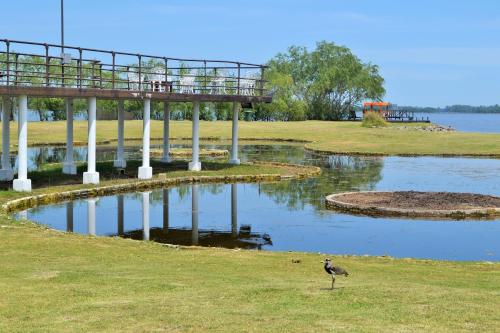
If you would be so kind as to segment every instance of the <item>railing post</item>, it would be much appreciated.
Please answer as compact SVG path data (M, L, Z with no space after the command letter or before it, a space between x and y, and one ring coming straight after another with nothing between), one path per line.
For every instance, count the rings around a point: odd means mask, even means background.
M207 94L207 64L205 59L204 62L204 94Z
M138 81L139 81L138 84L139 91L142 91L142 84L141 79L142 67L141 62L142 64L142 57L139 53L138 58L139 62Z
M127 90L130 90L130 80L129 76L130 68L129 66L126 66L127 74Z
M61 52L61 57L62 57L60 61L61 69L62 83L61 81L62 87L65 87L65 66L64 51Z
M18 59L19 55L17 54L15 54L15 72L14 81L14 85L17 86L18 82Z
M260 89L260 95L263 96L264 94L264 75L265 67L263 66L261 66L261 72Z
M82 54L82 50L83 49L79 48L79 64L78 68L79 76L79 88L82 88L82 71L83 63Z
M10 41L7 40L5 43L6 43L6 55L7 59L6 68L7 81L7 86L9 85L10 81Z
M46 43L45 46L45 67L46 74L45 81L46 81L45 83L47 87L49 86L50 64L49 51L49 47Z
M241 66L239 62L238 65L238 70L237 87L237 95L240 95L240 86L241 70Z
M170 92L171 92L169 87L168 78L168 59L166 58L164 58L165 68L165 92ZM173 86L173 83L172 84ZM168 91L167 90L168 88Z
M112 55L112 89L115 89L115 53L113 50Z
M101 90L103 88L102 83L103 85L102 76L102 66L103 66L100 62L99 67L99 85Z

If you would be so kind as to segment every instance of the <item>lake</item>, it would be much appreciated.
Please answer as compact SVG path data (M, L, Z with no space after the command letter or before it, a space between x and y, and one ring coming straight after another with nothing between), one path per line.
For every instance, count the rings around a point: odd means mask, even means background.
M323 174L316 178L270 183L250 184L192 185L141 193L135 193L91 199L34 208L22 213L31 219L56 229L107 236L119 236L175 244L247 248L274 251L300 251L360 255L383 255L431 259L500 261L500 220L435 221L424 219L413 220L346 215L324 209L324 196L334 192L365 190L401 190L458 191L500 195L500 159L418 157L394 157L322 156L307 152L299 145L267 144L242 144L239 149L242 160L268 160L315 165L322 167ZM202 148L229 149L228 144L223 142L203 143ZM110 159L106 154L113 154L113 148L99 147L98 157ZM128 147L127 151L130 157L138 153L137 147ZM173 145L179 147L189 146L186 142Z
M468 132L495 133L500 133L500 113L414 113L417 118L428 118L433 123L448 127L449 126L459 131Z

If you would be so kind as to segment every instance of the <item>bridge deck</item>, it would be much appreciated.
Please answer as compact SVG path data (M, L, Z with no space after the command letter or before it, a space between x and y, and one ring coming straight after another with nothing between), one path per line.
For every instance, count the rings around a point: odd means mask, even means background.
M79 98L95 97L99 99L128 100L148 98L154 101L183 102L191 102L195 101L204 102L230 102L253 103L268 103L272 102L272 96L253 96L226 94L199 94L171 93L148 91L141 91L113 89L80 88L58 87L41 87L19 86L0 86L0 95L9 96L17 96L26 95L30 97L38 97Z

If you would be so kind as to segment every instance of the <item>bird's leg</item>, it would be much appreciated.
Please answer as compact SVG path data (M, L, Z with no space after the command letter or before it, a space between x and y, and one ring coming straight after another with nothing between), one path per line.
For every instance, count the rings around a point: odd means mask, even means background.
M333 291L334 287L335 279L335 275L332 274L332 288L331 288Z

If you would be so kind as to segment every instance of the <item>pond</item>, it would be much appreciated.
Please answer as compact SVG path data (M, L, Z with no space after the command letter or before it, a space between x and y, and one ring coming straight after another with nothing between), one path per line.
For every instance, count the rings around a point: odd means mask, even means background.
M458 191L500 195L500 160L471 158L326 156L306 152L300 145L242 143L239 150L242 160L268 160L316 165L323 169L323 174L316 178L271 183L249 184L191 185L142 193L135 193L91 199L34 208L19 214L56 229L107 236L117 235L137 239L145 239L172 244L212 246L280 251L300 251L360 255L383 255L431 259L500 261L500 219L490 221L480 220L455 221L411 220L345 215L324 209L324 196L335 192L365 190L403 190ZM98 154L102 159L113 159L113 148L101 147ZM202 148L228 149L229 145L224 142L203 143ZM128 147L129 155L138 154L138 148ZM186 147L189 142L179 142L173 147Z

